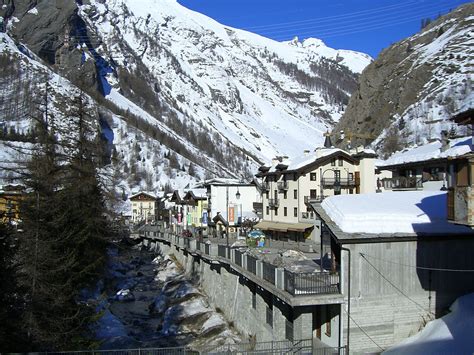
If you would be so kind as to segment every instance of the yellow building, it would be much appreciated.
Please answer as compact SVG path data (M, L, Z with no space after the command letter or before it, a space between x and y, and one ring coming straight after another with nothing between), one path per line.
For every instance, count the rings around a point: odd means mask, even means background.
M0 190L0 218L3 223L12 223L17 224L20 220L20 204L24 196L24 187L20 185L5 185Z
M206 189L192 189L187 192L183 200L186 205L187 205L186 224L188 228L195 232L199 229L206 228L208 223L208 205L207 200Z

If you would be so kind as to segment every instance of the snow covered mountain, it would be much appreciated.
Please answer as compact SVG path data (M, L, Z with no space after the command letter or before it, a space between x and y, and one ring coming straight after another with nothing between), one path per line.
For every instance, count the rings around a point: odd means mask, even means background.
M358 75L371 61L371 57L358 52L330 49L317 39L279 43L254 34L222 25L207 17L183 7L173 0L124 0L60 2L24 0L0 0L1 10L7 32L20 48L27 47L40 58L49 68L75 85L83 87L108 114L103 115L113 141L116 156L129 172L141 176L130 183L135 186L145 183L156 188L172 178L176 187L189 181L189 174L201 179L205 176L220 175L239 177L250 176L260 162L267 161L277 154L293 156L322 144L323 134L339 120L357 84ZM60 82L55 88L62 91Z
M454 135L472 133L464 131L466 127L456 127L449 119L456 114L474 107L473 75L474 51L474 4L470 3L462 6L432 22L416 34L393 45L382 52L377 59L366 68L360 78L359 87L352 96L346 111L334 130L336 135L342 130L352 133L359 143L367 139L373 142L373 146L378 152L389 154L406 146L414 144L423 144L430 140L441 138L441 130L453 131Z

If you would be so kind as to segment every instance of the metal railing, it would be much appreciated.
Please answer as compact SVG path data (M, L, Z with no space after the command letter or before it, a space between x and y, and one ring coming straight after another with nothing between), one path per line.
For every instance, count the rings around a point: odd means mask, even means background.
M205 243L199 240L175 235L171 232L160 233L161 238L168 240L178 248L185 248L189 251L195 250L207 255L226 259L228 263L232 263L263 279L278 288L280 288L293 296L324 294L340 294L340 278L338 273L321 272L305 273L292 272L286 269L279 269L274 265L268 262L261 260L256 256L251 254L246 254L246 250L232 249L232 259L230 249L227 245L216 244L212 245L209 241ZM261 262L262 269L257 270L258 262ZM217 250L213 251L214 246ZM277 283L277 274L279 275Z
M246 269L250 272L254 274L256 274L256 263L257 259L253 256L251 255L247 255Z
M234 250L234 256L235 260L234 258L235 264L236 264L241 267L242 267L242 255L243 253L238 250Z
M315 196L304 196L304 202L305 204L316 203L322 202L326 196L317 195Z
M266 262L262 262L263 270L263 279L275 285L275 270L277 268L273 265Z
M279 205L279 199L275 198L271 199L269 199L268 202L269 207L278 207Z
M230 355L232 354L247 355L256 354L291 354L308 355L312 354L321 355L337 354L342 355L346 355L345 347L337 348L318 348L314 347L313 339L305 339L303 340L289 340L265 342L254 342L246 343L228 344L217 346L209 346L202 348L197 351L184 346L180 347L153 348L131 349L101 350L75 351L34 353L40 355L44 354L53 355L93 355L97 354L104 355L173 355L223 354Z
M323 178L322 181L322 185L325 186L333 186L337 184L338 184L342 187L358 186L358 182L356 179L352 178L337 178L339 179L333 178Z
M277 183L277 188L279 191L283 191L288 190L289 186L289 185L288 181L282 181Z
M322 294L335 294L340 293L340 279L339 274L335 273L322 272L308 273L294 273L285 269L284 274L284 290L293 295Z
M315 213L313 212L302 212L301 215L301 219L308 219L312 220L315 219Z

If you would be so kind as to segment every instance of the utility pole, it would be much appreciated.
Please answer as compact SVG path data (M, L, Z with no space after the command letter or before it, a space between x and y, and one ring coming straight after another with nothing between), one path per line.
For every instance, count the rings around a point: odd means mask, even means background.
M228 248L229 244L229 187L227 184L226 189L226 206L227 210L226 215L226 219L227 223L226 228L226 245Z

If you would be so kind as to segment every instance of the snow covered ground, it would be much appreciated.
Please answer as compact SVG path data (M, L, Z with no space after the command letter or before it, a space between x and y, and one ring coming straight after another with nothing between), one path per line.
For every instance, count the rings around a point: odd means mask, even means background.
M340 227L343 232L376 234L383 233L397 234L428 233L434 234L451 233L472 233L471 228L452 224L447 221L447 193L442 191L402 191L398 192L331 196L323 201L322 206L330 218Z
M451 312L443 317L430 322L425 327L422 331L411 337L405 340L383 353L389 355L401 354L405 355L432 354L474 354L474 292L456 300L450 308Z

